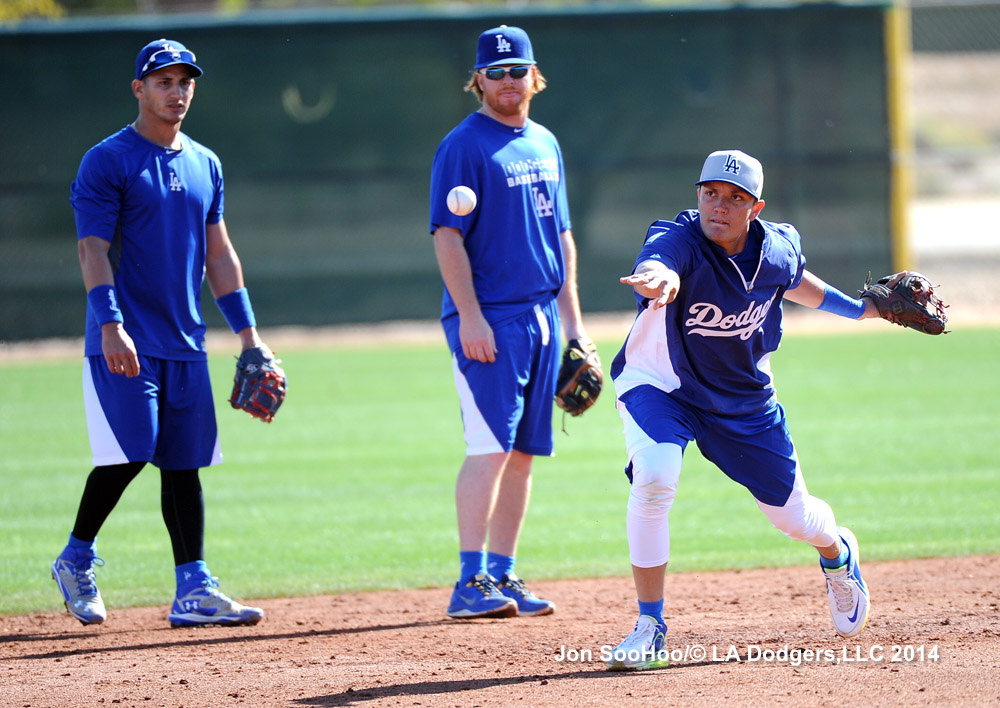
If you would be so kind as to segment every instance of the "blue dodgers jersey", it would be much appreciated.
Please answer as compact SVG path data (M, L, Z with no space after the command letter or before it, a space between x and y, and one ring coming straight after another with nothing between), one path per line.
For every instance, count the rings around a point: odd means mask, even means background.
M720 415L738 415L768 409L777 403L770 368L770 354L779 347L782 330L782 296L801 282L805 264L798 233L792 225L753 220L747 246L760 248L759 262L746 276L724 251L702 234L696 209L680 213L675 220L653 222L634 265L650 259L659 260L679 274L681 284L676 300L655 312L647 306L647 301L636 293L639 312L627 339L613 362L611 373L618 397L638 385L652 385L699 409Z
M201 312L200 298L206 260L206 223L217 223L222 219L224 203L223 176L219 158L211 151L184 135L181 150L166 149L149 141L128 126L90 149L82 160L76 180L72 184L70 199L75 215L79 239L94 235L109 241L114 280L125 329L142 355L177 360L205 360L205 326ZM85 355L101 355L101 329L88 307L85 341Z
M558 295L566 276L559 234L571 228L561 151L553 133L530 119L524 129L515 129L477 112L468 116L446 136L437 149L432 165L430 200L430 232L444 225L461 230L472 269L474 288L485 318L493 326L503 323ZM467 216L456 216L447 209L446 197L451 188L460 185L468 186L477 194L477 207ZM442 301L442 321L458 314L446 287Z

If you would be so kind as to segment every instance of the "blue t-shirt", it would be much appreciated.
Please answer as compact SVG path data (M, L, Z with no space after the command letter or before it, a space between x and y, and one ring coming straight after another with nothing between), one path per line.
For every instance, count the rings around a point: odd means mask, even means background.
M79 239L93 235L109 241L114 282L125 328L140 354L174 360L205 360L205 326L201 312L200 298L206 263L206 225L220 222L224 207L222 166L216 154L182 134L182 149L173 150L154 144L144 138L130 125L91 148L84 156L70 193ZM101 355L101 329L88 307L84 354Z
M650 227L634 266L646 260L657 259L680 275L680 287L676 300L654 312L645 298L636 293L639 314L610 370L618 396L644 383L661 389L696 408L721 415L737 415L765 410L776 404L769 359L780 343L782 331L782 296L801 282L805 264L798 233L792 225L753 220L746 249L731 258L703 234L696 209L681 212L674 221L656 221Z
M444 138L434 156L431 177L430 208L430 232L444 225L461 230L471 265L475 292L485 318L495 327L558 295L566 276L559 234L571 228L561 151L554 134L530 119L523 130L507 126L477 111L467 117ZM461 185L469 186L477 195L477 207L469 215L457 216L448 211L446 197L451 188ZM453 301L446 287L442 302L442 320L458 315Z

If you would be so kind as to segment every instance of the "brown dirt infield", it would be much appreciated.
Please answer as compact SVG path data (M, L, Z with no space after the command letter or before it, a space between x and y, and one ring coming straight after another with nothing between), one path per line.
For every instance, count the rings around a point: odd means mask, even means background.
M4 706L31 708L50 706L162 706L172 708L210 706L361 706L614 705L955 706L1000 705L1000 556L863 563L874 609L862 635L848 641L833 633L818 567L669 575L668 584L669 647L684 656L665 670L626 674L605 672L601 648L616 644L632 627L635 603L629 578L536 582L531 586L559 605L555 616L457 622L443 616L449 590L437 589L260 601L267 617L254 628L169 629L165 607L116 610L111 597L107 623L86 628L64 613L0 618L0 695ZM582 661L557 661L565 653L580 652Z
M829 618L822 578L817 567L668 575L668 646L682 657L667 669L637 674L606 673L601 648L615 646L635 620L634 592L629 578L532 582L532 588L559 605L553 617L458 622L443 615L450 589L261 600L267 616L259 626L247 628L169 629L165 607L116 610L111 596L107 623L85 628L65 613L0 618L0 706L15 708L122 705L179 708L230 706L307 708L329 706L664 706L1000 706L1000 555L862 563L874 609L862 635L848 641L835 634ZM383 341L440 342L440 329L433 323L395 323L378 327L264 332L272 346L369 346L378 333ZM955 326L996 326L1000 319L994 288L972 288L984 278L969 276L969 261L952 276L938 278L956 285L968 282L968 292L956 292L951 313ZM79 341L0 345L0 363L80 356ZM788 318L788 330L821 334L869 326L810 313ZM592 336L620 336L629 328L630 313L587 319ZM209 343L228 352L234 347L231 335L221 333ZM582 661L557 661L564 651L582 653ZM994 258L977 266L992 278Z

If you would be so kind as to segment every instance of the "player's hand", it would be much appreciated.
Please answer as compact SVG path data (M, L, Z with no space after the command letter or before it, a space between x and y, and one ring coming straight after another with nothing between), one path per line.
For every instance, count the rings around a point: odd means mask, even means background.
M102 351L110 373L124 375L129 378L137 376L140 370L137 351L133 341L119 322L110 322L102 326Z
M477 317L460 317L459 335L463 351L466 358L486 363L491 363L495 362L496 347L493 330L481 314Z
M881 317L878 308L875 303L871 298L862 298L865 308L864 312L859 319L865 319ZM904 270L896 274L886 283L886 287L891 290L906 276L910 273Z
M634 273L620 278L621 283L632 286L637 293L643 297L648 299L653 310L659 309L670 303L676 298L680 285L679 276L674 271L665 269L654 270Z

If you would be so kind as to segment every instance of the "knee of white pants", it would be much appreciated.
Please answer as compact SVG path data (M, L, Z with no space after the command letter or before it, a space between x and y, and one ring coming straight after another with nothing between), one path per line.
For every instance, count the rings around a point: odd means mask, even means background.
M632 457L632 484L629 500L629 511L635 511L644 514L666 514L672 504L677 490L682 459L682 452L679 446L673 444L661 443L640 450Z
M775 527L789 538L805 542L819 548L827 547L836 543L838 538L836 521L831 507L823 500L813 496L803 489L796 488L784 506L778 507L765 504L758 501L758 505Z
M632 463L633 482L629 497L626 523L631 563L638 567L654 567L665 564L669 559L669 511L672 505L678 485L682 456L682 451L679 446L671 444L658 444L639 451L633 456Z

